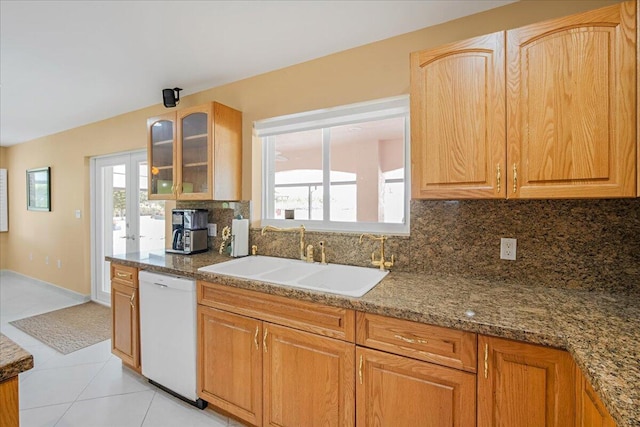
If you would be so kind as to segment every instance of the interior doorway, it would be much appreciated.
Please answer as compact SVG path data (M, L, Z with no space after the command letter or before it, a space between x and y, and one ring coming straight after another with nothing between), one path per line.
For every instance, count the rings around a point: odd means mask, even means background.
M146 150L115 155L93 158L91 162L92 172L92 202L93 248L92 277L92 299L105 304L110 304L110 263L105 260L105 256L162 250L165 246L165 223L164 218L165 210L164 201L148 200L148 171Z

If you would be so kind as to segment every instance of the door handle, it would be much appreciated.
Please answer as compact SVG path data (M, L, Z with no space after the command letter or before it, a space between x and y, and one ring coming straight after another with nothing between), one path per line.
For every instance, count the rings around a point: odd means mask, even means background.
M268 330L265 326L265 331L263 337L263 344L264 352L267 353L267 342Z
M256 328L254 338L255 349L258 350L259 348L258 335L259 337L259 326L256 326Z
M135 298L135 293L136 292L132 293L131 297L129 303L130 301L130 306L133 308L135 308L134 302Z
M161 288L167 288L168 286L164 284L158 283L152 283L155 285Z

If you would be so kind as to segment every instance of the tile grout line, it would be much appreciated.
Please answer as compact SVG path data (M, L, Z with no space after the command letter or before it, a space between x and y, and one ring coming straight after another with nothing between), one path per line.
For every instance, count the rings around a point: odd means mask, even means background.
M151 407L157 395L157 391L149 389L154 393L152 398L150 401L144 416L141 422L140 427L143 427L145 421L147 417Z
M56 422L53 427L56 427L60 421L61 421L71 408L78 400L78 398L95 379L98 374L104 369L107 363L108 362L104 362L103 366L98 370L84 388L78 394L74 400Z

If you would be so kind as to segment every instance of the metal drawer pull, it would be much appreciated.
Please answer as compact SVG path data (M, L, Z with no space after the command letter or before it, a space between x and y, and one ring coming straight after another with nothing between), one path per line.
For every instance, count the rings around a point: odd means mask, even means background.
M394 337L408 343L415 344L417 343L422 344L427 344L428 342L428 340L416 339L407 338L403 336L399 335L394 335Z
M484 357L484 378L486 379L488 376L488 345L486 342L485 346Z
M121 278L129 278L130 276L130 274L128 273L123 273L119 271L115 273L117 274L116 275Z
M265 330L263 337L263 343L264 351L266 354L268 350L267 347L267 342L268 330L266 327Z
M363 355L360 356L359 367L359 381L362 386L363 382Z
M259 337L259 326L256 326L256 328L254 338L254 342L256 350L260 349L259 348L258 335Z

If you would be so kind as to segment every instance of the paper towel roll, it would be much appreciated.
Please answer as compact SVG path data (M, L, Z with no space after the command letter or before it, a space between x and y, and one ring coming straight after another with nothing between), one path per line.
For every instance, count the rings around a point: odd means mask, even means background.
M249 236L249 219L232 219L232 225L231 256L235 257L248 256Z

